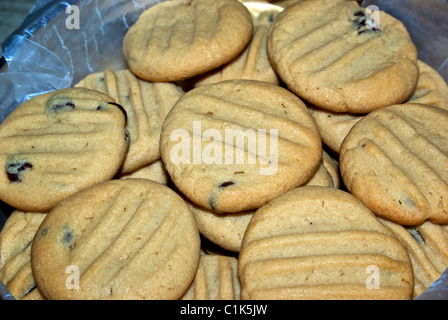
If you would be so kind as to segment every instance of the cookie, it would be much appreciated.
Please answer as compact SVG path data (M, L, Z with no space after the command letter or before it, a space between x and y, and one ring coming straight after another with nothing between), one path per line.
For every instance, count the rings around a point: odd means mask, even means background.
M314 106L308 105L309 110L313 117L319 130L320 135L325 146L327 146L330 150L336 154L339 154L340 148L343 141L350 130L364 115L358 114L333 112L318 108Z
M186 1L167 1L154 5L144 12L126 34L123 41L123 54L131 71L140 78L151 81L177 81L187 79L212 70L230 61L240 54L251 39L253 28L251 16L247 9L238 0L190 0Z
M169 176L165 169L161 160L155 162L128 174L120 175L119 178L122 179L137 178L148 179L159 183L164 185L168 185L169 181Z
M189 81L190 86L196 86L209 83L215 83L221 81L235 79L244 79L264 81L276 84L280 84L280 79L272 67L267 54L266 46L268 29L278 13L284 10L280 7L272 4L256 1L258 2L245 2L243 3L248 9L252 16L254 28L253 34L249 43L243 51L233 60L217 69L211 71L194 78Z
M125 127L126 117L124 110L109 96L96 91L80 88L68 88L59 90L34 97L16 108L0 125L0 165L2 169L0 175L0 199L16 209L33 212L47 212L61 200L88 186L110 179L117 173L123 161L129 144Z
M340 147L344 139L350 130L364 115L356 114L332 112L308 105L311 113L318 127L323 143L334 152L339 153ZM416 88L414 92L408 100L408 102L426 104L438 107L444 109L448 109L448 86L444 80L437 71L422 61L418 60L419 71L420 73Z
M364 117L352 128L342 144L340 154L340 170L343 181L348 190L357 197L378 216L402 225L411 226L419 225L427 220L437 224L448 224L448 172L446 164L448 151L447 139L448 135L448 111L432 106L420 104L407 103L388 107L372 112Z
M86 77L74 86L77 87L82 87L102 92L110 96L126 110L127 116L127 123L126 128L129 133L129 148L120 170L120 174L130 173L160 159L159 143L161 126L166 116L174 104L183 94L183 90L178 86L173 83L161 83L149 82L139 79L127 69L113 71L108 69L103 72L91 74Z
M28 299L30 294L39 300L44 299L36 286L32 272L31 265L31 251L32 241L40 225L47 214L39 213L23 212L15 209L10 215L0 233L0 280L7 288L16 300Z
M412 265L404 247L391 231L387 228L354 196L342 190L328 187L307 186L294 189L278 197L256 211L245 234L238 260L238 271L241 287L241 299L303 299L312 300L375 299L386 300L411 299L413 292L413 280Z
M272 24L268 37L267 47L269 57L273 67L291 91L315 106L329 111L362 114L387 106L404 102L410 97L415 88L419 74L417 63L417 51L405 27L400 21L381 11L369 12L354 1L338 0L304 0L289 6L280 13Z
M210 210L204 209L189 202L190 208L195 217L198 229L202 236L204 237L221 248L233 252L239 252L241 248L241 243L248 225L255 211L249 211L237 213L222 214L216 213Z
M213 243L226 250L232 252L239 252L241 248L241 244L246 230L255 211L254 210L245 212L224 214L205 209L188 202L189 205L195 217L198 228L202 236L209 240ZM314 175L305 185L308 186L321 186L339 188L340 184L340 180L335 162L329 156L326 152L324 152L322 164Z
M237 273L237 260L235 257L216 255L201 255L198 269L194 280L190 287L181 300L239 300L240 292L240 288Z
M37 285L44 295L50 299L179 299L186 291L193 280L199 263L200 247L200 238L192 213L184 201L174 191L158 183L145 179L123 179L104 182L83 190L65 200L51 211L43 221L33 241L31 260L33 271Z
M213 84L203 85L187 92L175 105L164 122L161 137L161 159L175 186L191 201L197 205L219 213L248 211L259 207L280 194L290 189L306 183L314 174L321 163L322 155L322 145L319 134L311 115L302 101L286 89L266 82L250 80L229 80Z
M428 221L419 226L406 228L390 221L385 220L381 220L396 236L402 243L406 249L413 265L414 277L414 298L416 298L435 282L439 279L442 274L448 267L448 225L443 226L434 224Z
M433 68L424 62L419 60L418 63L420 74L416 89L415 90L409 99L408 102L425 104L435 106L443 109L448 110L448 86L443 77Z

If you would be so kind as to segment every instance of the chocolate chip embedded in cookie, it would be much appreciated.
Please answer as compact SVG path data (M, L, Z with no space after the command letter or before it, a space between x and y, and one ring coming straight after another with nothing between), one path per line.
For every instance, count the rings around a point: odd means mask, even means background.
M80 88L71 88L59 90L34 97L16 108L3 122L0 127L0 199L17 209L34 212L46 212L66 197L90 185L112 178L120 168L128 148L128 142L126 128L126 113L123 108L115 103L114 99L107 95L96 91Z
M43 294L50 299L179 299L187 290L194 278L198 266L200 253L200 237L192 214L186 203L171 189L158 183L145 179L122 179L107 181L85 189L68 198L50 211L34 237L31 255L31 262L36 282Z
M143 79L153 81L175 81L187 79L212 70L232 60L243 50L251 39L253 28L251 16L243 4L236 0L192 0L188 1L167 1L157 4L145 11L127 33L123 42L123 53L131 71Z
M355 1L337 0L303 0L289 6L277 16L271 27L268 37L268 53L273 66L289 89L305 100L318 107L329 111L362 114L390 105L404 102L412 95L418 79L417 50L405 27L400 21L381 11L371 12L361 7Z

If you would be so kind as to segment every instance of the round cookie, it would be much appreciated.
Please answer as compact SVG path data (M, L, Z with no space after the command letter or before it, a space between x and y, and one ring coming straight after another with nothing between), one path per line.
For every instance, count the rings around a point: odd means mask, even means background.
M448 152L448 111L436 107L419 104L407 103L388 107L370 113L353 126L343 143L341 147L339 164L342 178L348 190L357 197L377 215L385 219L407 226L418 225L428 220L438 224L448 224L448 170L446 164Z
M35 301L44 299L36 285L32 272L31 265L31 247L32 241L40 225L47 214L40 213L24 212L15 209L8 218L0 233L0 280L6 287L16 300L29 299L29 296L33 296Z
M413 276L411 262L405 249L391 231L387 228L357 199L349 193L335 188L308 186L294 189L278 197L256 211L245 234L238 260L238 271L241 287L241 299L304 299L308 300L377 299L385 300L411 299L413 291Z
M86 77L74 86L77 87L82 87L105 93L110 96L126 110L127 116L127 121L126 128L129 133L129 148L120 170L120 174L128 173L141 168L160 159L160 153L159 146L161 126L166 116L174 104L184 93L182 89L173 83L148 82L139 79L127 69L113 71L108 69L103 72L91 74Z
M237 259L234 257L218 255L201 255L198 269L194 280L190 287L181 300L239 300L240 294L240 287L237 272Z
M304 0L289 6L281 12L271 26L268 38L268 54L274 68L290 90L303 99L320 108L334 112L365 113L390 105L404 102L412 95L418 79L417 51L405 27L400 21L381 11L369 13L355 1L337 0Z
M129 145L125 127L126 115L123 109L109 95L83 88L68 88L54 91L34 97L17 107L0 125L0 165L2 169L0 175L0 199L16 209L33 212L46 212L66 197L84 188L99 182L111 179L119 171Z
M31 260L33 271L37 285L44 295L50 299L178 299L186 292L194 277L199 263L200 247L200 238L192 213L182 198L169 188L158 183L145 179L123 179L104 182L88 188L66 199L49 213L42 223L33 241Z
M175 105L166 119L162 129L161 140L161 159L174 184L189 200L202 207L219 213L248 211L259 207L278 195L290 189L306 183L314 174L321 163L322 155L322 144L315 124L306 107L300 99L284 88L265 82L250 80L231 80L200 86L186 93Z
M418 226L410 228L406 228L393 222L381 219L381 222L391 229L406 249L413 265L414 277L414 293L413 297L416 298L435 282L439 279L442 274L448 267L448 225L443 226L434 224L428 221Z
M238 213L232 213L224 214L201 208L188 201L190 208L194 214L199 231L204 237L220 247L231 252L239 252L241 248L241 244L247 227L251 220L255 211L249 211ZM327 153L324 152L322 164L311 179L304 185L309 186L321 186L339 188L340 184L340 180L338 175L337 166Z
M314 106L308 106L319 130L323 143L333 151L339 153L340 147L344 139L350 130L364 115L356 114L332 112L318 108ZM420 103L435 106L444 109L448 109L448 86L444 80L437 71L422 61L418 60L419 72L419 79L415 90L407 102Z
M253 26L250 14L244 6L238 0L189 0L187 1L166 1L155 5L146 10L128 31L123 41L123 54L131 71L140 78L151 81L180 81L210 71L232 60L246 47L252 36Z
M266 44L268 31L271 24L277 14L283 10L281 7L272 4L256 1L258 2L245 2L243 3L248 9L252 16L254 28L253 34L249 43L243 51L233 60L217 69L211 71L194 78L188 81L190 86L196 86L209 83L213 83L226 80L237 79L246 79L264 81L276 84L280 84L280 79L272 67L267 54Z

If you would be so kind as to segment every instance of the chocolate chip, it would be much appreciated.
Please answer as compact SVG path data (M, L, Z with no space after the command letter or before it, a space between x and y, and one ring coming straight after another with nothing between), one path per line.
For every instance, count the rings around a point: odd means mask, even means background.
M408 231L415 240L419 243L425 243L425 241L422 235L418 230L414 229L408 229Z
M55 111L67 111L75 109L75 104L71 102L67 102L62 104L57 104L51 105L52 110Z
M73 246L74 235L71 229L69 228L64 228L64 235L62 239L63 244L70 247L71 250Z
M6 171L8 178L11 182L20 182L22 181L21 177L22 171L27 170L29 170L33 168L32 164L26 161L23 161L19 162L11 162L7 163L6 167Z
M120 105L120 104L112 102L108 102L108 104L111 104L117 107L121 110L125 117L125 121L127 122L127 113L123 106Z
M67 232L64 237L64 240L63 240L65 244L70 244L72 241L74 236L73 235L70 231L67 231Z
M40 238L41 237L45 236L48 232L48 229L47 228L43 228L40 234Z
M231 186L235 184L235 183L231 181L226 181L228 182L225 182L219 185L220 188L223 188Z

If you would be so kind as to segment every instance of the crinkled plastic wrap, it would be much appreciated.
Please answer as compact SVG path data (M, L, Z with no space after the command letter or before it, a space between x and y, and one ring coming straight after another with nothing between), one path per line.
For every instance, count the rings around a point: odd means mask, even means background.
M122 41L128 29L138 18L143 11L162 0L76 0L60 1L38 0L22 24L2 45L2 50L5 61L0 70L0 123L17 106L35 95L73 85L90 73L102 71L107 68L118 70L126 66L122 53ZM364 0L363 7L375 6L401 20L406 26L418 50L419 58L433 67L448 81L448 0ZM440 278L417 299L448 299L448 270ZM12 208L0 202L0 231ZM0 296L4 299L10 299L0 289ZM79 29L76 24L79 15Z

